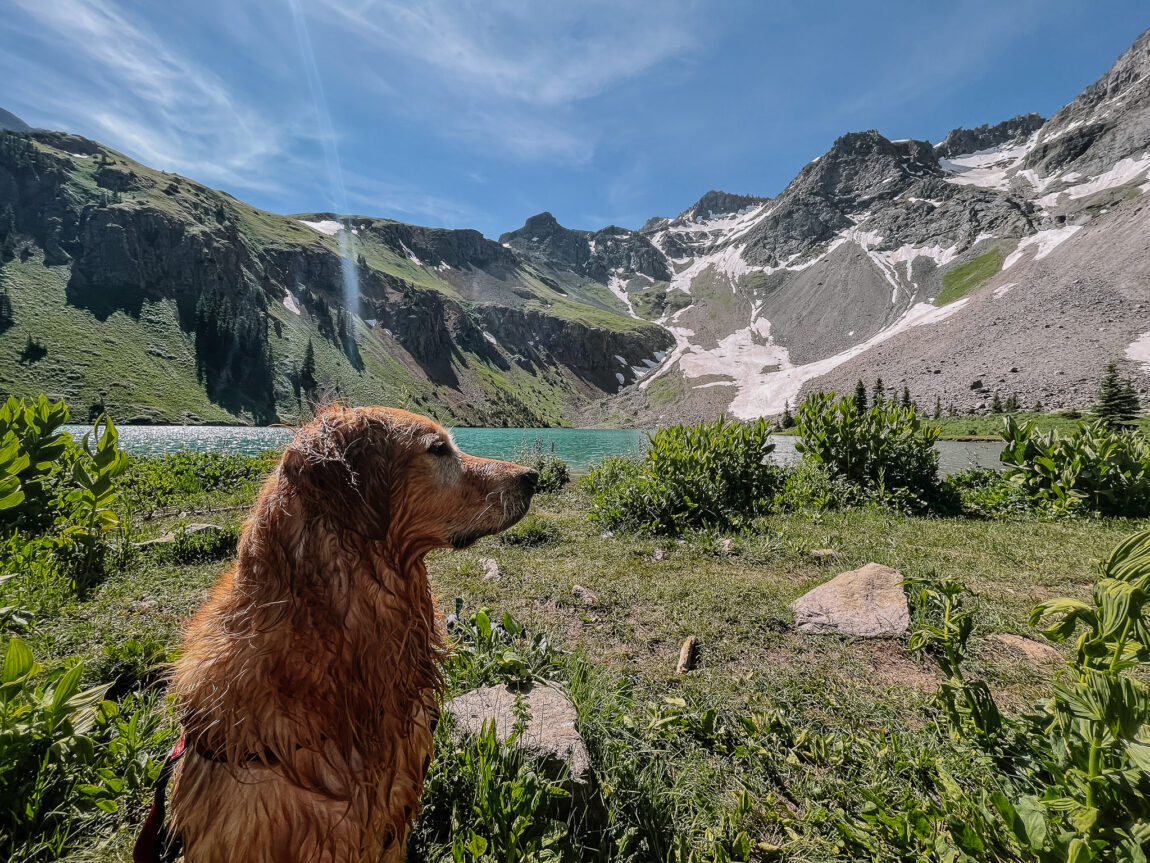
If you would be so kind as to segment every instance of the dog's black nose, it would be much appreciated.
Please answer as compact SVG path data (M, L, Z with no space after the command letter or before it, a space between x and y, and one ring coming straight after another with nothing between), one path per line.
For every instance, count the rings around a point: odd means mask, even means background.
M520 474L520 481L525 490L529 493L534 493L538 485L540 473L534 469L529 469Z

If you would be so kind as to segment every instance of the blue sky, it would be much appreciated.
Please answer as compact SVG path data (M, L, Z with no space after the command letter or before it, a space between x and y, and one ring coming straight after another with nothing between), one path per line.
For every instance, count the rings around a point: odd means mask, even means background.
M494 237L546 208L568 227L638 226L652 215L676 215L710 188L774 196L808 162L846 131L876 128L889 137L939 139L955 125L972 126L1036 109L1047 117L1094 80L1150 25L1150 9L1143 0L952 0L948 2L656 2L649 0L568 3L489 0L0 0L0 105L36 126L65 129L96 139L155 167L186 174L266 209L287 213L336 209L437 226L474 227Z

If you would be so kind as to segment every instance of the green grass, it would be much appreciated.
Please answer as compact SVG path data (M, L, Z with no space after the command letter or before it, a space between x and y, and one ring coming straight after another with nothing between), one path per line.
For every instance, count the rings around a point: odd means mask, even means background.
M1004 414L988 414L986 415L946 417L928 420L932 424L937 425L941 430L940 439L960 440L965 439L987 439L1000 440ZM1029 412L1018 412L1011 415L1019 422L1034 422L1039 431L1056 431L1063 434L1073 431L1081 419L1090 419L1090 413L1083 413L1078 420L1061 413ZM1145 416L1138 420L1137 426L1145 433L1150 433L1150 416Z
M998 246L966 263L953 267L942 276L943 288L935 300L935 305L940 307L960 299L993 276L1000 270L1004 256L1002 250Z
M990 782L989 768L955 747L938 724L932 698L939 679L933 666L909 655L903 641L804 636L791 631L789 602L837 573L872 561L896 567L906 576L935 575L964 581L978 596L971 673L987 678L1000 703L1017 712L1048 691L1053 670L1026 665L984 640L995 631L1035 636L1026 619L1036 602L1055 596L1085 597L1093 581L1092 562L1145 523L1126 520L1000 521L913 518L873 508L766 516L722 549L719 534L693 533L680 542L620 534L604 536L587 518L588 498L578 488L536 498L530 529L547 540L535 543L487 538L465 552L434 552L428 559L432 587L444 612L453 611L456 596L470 612L484 605L514 614L533 631L547 632L558 649L571 652L558 683L570 692L615 826L605 847L618 854L627 823L649 851L631 859L659 856L651 844L681 835L697 847L705 830L719 830L732 816L738 791L747 790L753 803L739 824L764 855L806 861L839 859L835 818L858 809L860 787L894 800L906 793L929 795L930 776L942 768L969 788ZM85 599L64 599L48 607L25 637L42 663L53 668L72 656L88 659L88 684L100 683L129 639L163 656L176 650L181 624L203 600L227 560L179 566L140 554ZM706 736L693 724L712 706L723 729L755 711L781 711L792 729L829 748L808 750L792 739L777 753L735 755L719 732ZM142 801L80 840L73 859L127 860ZM649 717L669 710L667 698L684 698L687 705L665 736L644 731ZM197 508L250 500L254 485L189 497ZM685 677L674 673L680 645L691 634L702 643L697 668ZM138 523L131 540L155 537L178 526L179 516ZM236 511L188 518L237 526L245 513ZM483 581L482 557L495 557L503 574L499 582ZM598 594L593 608L571 598L576 583ZM458 760L441 735L444 769L458 770ZM834 548L841 556L830 563L811 557L817 548ZM586 852L590 839L577 831L570 840ZM435 850L419 845L416 860ZM459 784L448 777L439 794Z

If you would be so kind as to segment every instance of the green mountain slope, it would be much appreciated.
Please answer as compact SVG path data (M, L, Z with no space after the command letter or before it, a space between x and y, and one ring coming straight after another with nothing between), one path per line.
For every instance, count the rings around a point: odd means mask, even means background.
M0 389L23 396L41 390L68 398L79 410L108 408L118 419L157 422L294 422L316 401L342 396L354 402L404 404L454 422L474 424L561 424L582 407L634 379L634 368L672 342L663 329L627 316L622 303L602 284L562 285L519 254L474 232L423 228L381 219L314 214L289 217L261 211L185 178L153 170L84 138L38 130L27 133L0 132L0 371Z

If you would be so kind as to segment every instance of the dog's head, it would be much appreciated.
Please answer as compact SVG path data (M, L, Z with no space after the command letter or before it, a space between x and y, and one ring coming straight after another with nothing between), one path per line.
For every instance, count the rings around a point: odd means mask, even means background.
M507 529L526 514L538 480L538 472L509 462L473 457L460 451L446 430L429 419L402 410L376 407L354 408L335 406L322 410L314 420L302 427L285 451L280 470L293 491L308 498L311 505L347 529L375 539L391 540L417 552L439 547L465 548L481 537Z

